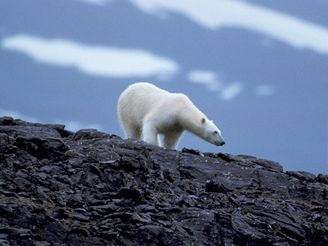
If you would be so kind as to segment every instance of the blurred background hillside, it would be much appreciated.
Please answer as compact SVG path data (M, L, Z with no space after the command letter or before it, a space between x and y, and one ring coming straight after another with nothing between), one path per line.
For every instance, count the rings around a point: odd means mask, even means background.
M224 147L213 146L186 132L178 148L186 147L209 151L251 155L280 162L288 170L304 170L316 173L328 173L328 18L328 2L324 0L299 1L295 0L278 1L268 0L116 0L1 0L0 5L0 116L9 115L31 121L66 124L69 129L76 131L81 128L95 128L113 134L124 136L116 118L116 102L119 95L129 84L138 81L148 81L170 91L184 93L220 127L227 143Z

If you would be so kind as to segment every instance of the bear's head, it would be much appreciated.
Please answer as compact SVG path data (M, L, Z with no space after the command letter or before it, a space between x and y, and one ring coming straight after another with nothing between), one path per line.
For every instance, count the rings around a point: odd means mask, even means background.
M201 134L204 140L208 141L208 142L218 146L221 146L225 144L225 142L222 136L221 132L218 127L214 124L214 122L205 118L202 118L201 120L202 130L202 134Z

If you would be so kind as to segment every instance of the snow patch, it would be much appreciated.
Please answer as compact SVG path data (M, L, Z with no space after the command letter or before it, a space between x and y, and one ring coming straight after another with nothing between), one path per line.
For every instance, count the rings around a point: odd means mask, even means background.
M49 39L23 34L20 35L10 36L3 39L1 45L3 49L9 50L25 54L29 57L38 62L58 66L75 68L81 72L90 75L117 78L143 78L154 77L161 79L169 77L178 71L178 65L172 60L168 58L156 55L148 51L137 49L126 49L114 47L100 46L91 46L64 39Z
M255 94L259 96L272 96L275 92L273 86L269 85L260 85L255 88Z
M299 49L307 48L321 54L328 55L328 28L299 18L288 14L253 4L247 1L229 0L137 0L129 0L141 10L148 13L161 16L165 13L175 13L183 15L200 25L211 30L216 30L220 28L240 28L256 32L280 41Z
M220 99L225 100L231 100L237 97L243 90L243 84L239 82L235 82L229 83L219 80L218 76L215 72L208 70L192 70L187 74L187 78L191 83L203 85L204 86L210 91L217 93Z
M86 3L95 5L104 6L109 3L113 1L111 0L76 0L74 1L78 1Z

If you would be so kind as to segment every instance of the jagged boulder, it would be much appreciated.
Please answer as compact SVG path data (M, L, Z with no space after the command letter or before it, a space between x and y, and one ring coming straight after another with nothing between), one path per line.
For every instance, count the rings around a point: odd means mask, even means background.
M328 245L328 176L323 174L316 176L306 172L284 172L281 164L244 155L232 155L220 153L202 153L196 150L184 149L180 152L148 145L140 141L126 140L94 130L82 130L75 133L66 131L63 125L50 125L30 123L3 116L0 120L0 245L178 245Z

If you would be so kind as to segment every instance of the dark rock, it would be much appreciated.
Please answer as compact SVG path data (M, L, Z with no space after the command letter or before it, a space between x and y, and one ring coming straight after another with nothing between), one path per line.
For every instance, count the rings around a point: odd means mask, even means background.
M1 213L3 217L9 218L14 216L14 208L12 206L8 206L8 204L0 204L0 215Z
M42 139L31 137L33 138L26 138L18 137L16 138L17 146L20 148L26 151L33 156L40 160L43 159L51 159L58 160L62 159L62 158L61 154L67 150L68 150L68 147L59 139L55 139L49 138L44 140Z
M318 180L316 181L326 184L328 184L328 175L320 174L319 174L316 179Z
M73 132L66 130L64 125L56 124L49 124L45 125L47 126L54 129L59 133L61 137L65 138L68 137L73 134Z
M216 155L218 157L227 162L235 161L234 160L234 158L233 160L232 155L220 153Z
M141 191L137 189L131 188L124 188L120 190L117 195L117 198L122 198L131 199L135 201L136 202L141 202L139 201L143 200L143 196Z
M279 172L282 172L283 170L283 168L279 163L271 161L260 159L256 159L258 160L254 160L253 163L261 166L267 169L275 170Z
M0 245L37 245L41 246L56 245L277 245L328 245L328 176L323 174L316 176L310 173L299 171L283 172L282 166L278 163L246 155L235 155L219 153L203 153L199 151L185 148L182 152L164 149L131 139L125 140L113 135L86 129L74 133L67 131L63 125L46 125L3 117L0 122Z
M8 135L4 133L0 133L0 149L2 149L6 148L7 145L10 144L10 140Z
M195 155L204 156L204 154L198 150L190 149L191 148L186 148L184 147L181 151L181 152L186 153L194 154Z
M291 176L293 176L301 180L312 181L314 181L316 177L315 175L304 171L287 171L286 173Z
M175 178L173 174L167 169L166 169L162 171L163 178L164 178L170 182L172 182L170 183L174 182Z
M117 162L114 162L118 165L113 165L113 163L110 165L111 167L121 169L127 172L132 172L138 170L140 168L140 164L139 162L135 162L133 159L126 157L122 157L122 159Z
M98 131L94 129L82 129L84 130L80 130L73 135L73 139L76 140L83 140L92 139L108 137L110 136L106 134Z
M86 216L82 214L77 213L75 214L74 214L70 217L73 219L80 220L78 221L86 222L90 221L90 217Z
M210 180L206 182L205 189L206 192L213 192L226 193L230 191L231 191L231 190L225 187L224 184L217 183L212 180Z
M14 119L12 117L8 117L4 116L6 117L0 117L0 125L11 125L13 123Z
M3 233L9 235L9 237L29 237L32 233L30 229L22 228L9 227L5 227L1 228L0 226L0 233Z

